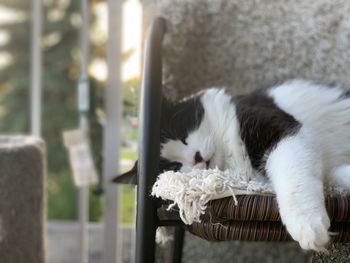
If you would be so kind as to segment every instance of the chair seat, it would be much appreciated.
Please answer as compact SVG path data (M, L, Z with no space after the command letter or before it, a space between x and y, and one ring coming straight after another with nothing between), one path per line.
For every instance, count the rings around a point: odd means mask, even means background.
M292 239L281 222L276 198L272 195L241 195L237 196L238 203L236 206L233 198L231 197L209 201L206 213L202 215L202 222L192 224L186 228L195 235L204 239L212 241L238 240L255 241L288 241ZM326 207L332 223L330 231L336 233L332 237L332 242L343 242L350 241L350 197L337 196L326 198ZM164 205L158 210L158 214L161 219L179 220L179 215L174 214L174 210L171 212L164 212L166 205Z
M231 220L220 223L215 223L205 220L200 223L195 223L187 227L189 232L203 239L211 241L227 241L231 240L252 241L292 241L292 239L281 222L273 221L239 221ZM332 242L346 242L350 241L350 224L345 222L343 223L332 223L330 231L335 233L332 237Z

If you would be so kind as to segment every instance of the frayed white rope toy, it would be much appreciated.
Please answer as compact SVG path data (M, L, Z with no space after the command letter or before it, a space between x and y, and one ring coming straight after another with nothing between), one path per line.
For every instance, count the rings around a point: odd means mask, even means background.
M173 203L168 206L168 211L176 205L178 206L180 216L183 222L189 225L195 222L200 222L200 217L205 211L208 201L225 197L232 196L237 204L236 194L250 194L254 193L265 194L273 194L272 186L265 181L253 180L248 181L243 179L239 176L235 176L227 170L225 171L221 171L217 169L213 169L203 170L195 169L188 173L168 171L160 174L152 190L152 195L167 200L173 201Z

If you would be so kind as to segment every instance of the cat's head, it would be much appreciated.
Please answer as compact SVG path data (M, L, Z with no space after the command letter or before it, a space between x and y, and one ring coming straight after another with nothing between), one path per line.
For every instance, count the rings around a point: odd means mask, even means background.
M205 110L202 100L203 92L174 103L163 98L161 115L160 150L160 156L159 171L162 172L166 170L177 170L186 171L195 168L205 169L213 165L211 159L214 153L215 149L213 134L213 126L206 117ZM137 165L135 165L132 170L120 176L115 178L114 182L131 183L136 183Z
M165 100L162 113L161 124L161 150L160 148L161 157L167 160L177 162L182 164L182 170L195 167L198 168L209 168L211 158L214 152L214 149L212 124L206 119L205 108L202 101L202 92L193 96L184 99L176 103L170 103Z

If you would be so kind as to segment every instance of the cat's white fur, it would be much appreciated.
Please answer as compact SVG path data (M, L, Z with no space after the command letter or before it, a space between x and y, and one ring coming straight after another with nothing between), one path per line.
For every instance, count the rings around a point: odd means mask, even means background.
M325 208L323 188L324 182L350 188L350 98L341 97L344 91L336 87L331 88L301 80L292 80L270 89L269 94L279 108L291 115L303 125L298 132L281 140L273 150L266 154L266 170L275 190L282 220L291 236L297 241L303 249L323 250L329 240L328 228L331 224ZM193 157L196 151L200 151L205 161L210 160L210 167L217 167L221 169L229 169L238 173L247 180L253 176L260 176L258 171L254 171L248 157L247 152L239 134L239 125L236 115L235 107L230 98L223 90L214 88L206 91L201 98L205 114L199 128L188 135L186 146L180 141L170 141L164 144L161 151L162 156L171 160L178 161L184 164L183 169L187 167L205 168L205 162L197 164L193 163Z

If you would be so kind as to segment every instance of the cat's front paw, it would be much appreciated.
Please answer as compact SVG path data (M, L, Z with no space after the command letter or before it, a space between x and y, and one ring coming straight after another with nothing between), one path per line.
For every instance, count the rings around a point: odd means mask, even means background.
M313 216L296 216L292 217L287 220L286 225L288 231L294 240L296 240L300 245L302 249L309 250L322 251L326 251L326 248L325 248L329 241L329 236L328 229L330 225L330 220L326 213L322 214L318 214Z

